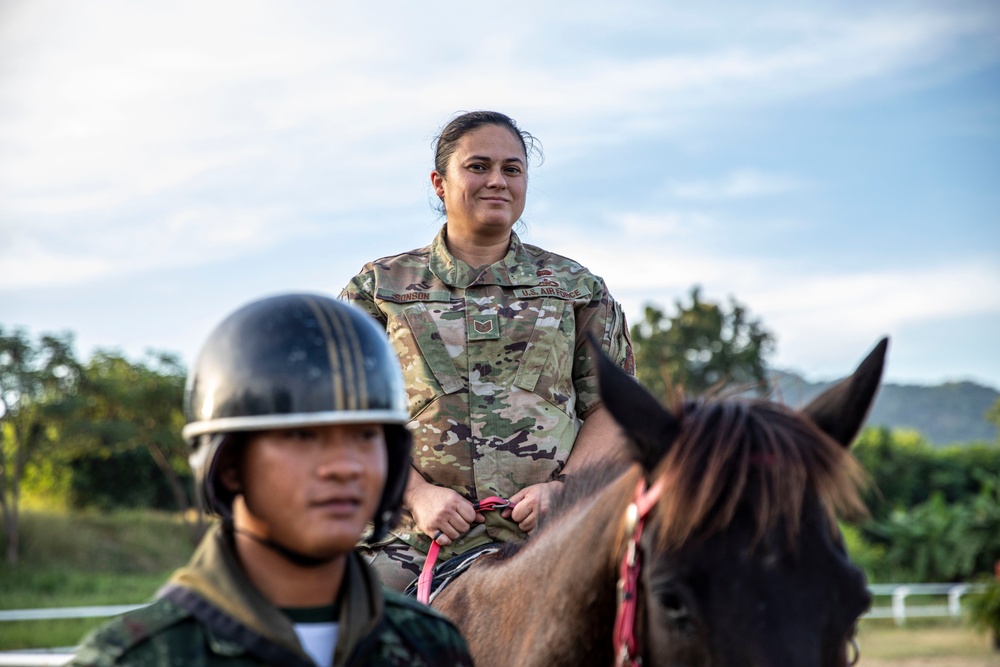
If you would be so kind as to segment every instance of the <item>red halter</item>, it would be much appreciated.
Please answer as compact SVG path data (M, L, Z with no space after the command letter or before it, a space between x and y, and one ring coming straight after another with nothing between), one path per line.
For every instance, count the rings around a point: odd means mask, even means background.
M629 506L626 513L625 531L631 533L621 565L617 588L617 611L613 638L615 657L615 667L641 667L638 642L635 635L635 620L640 569L639 545L646 516L662 494L665 486L663 477L647 490L644 477L639 479L635 492L635 500ZM854 667L860 661L860 649L856 637L852 637L848 643L850 649L847 659L847 667Z
M641 477L636 486L634 501L628 506L625 524L626 534L630 534L625 553L621 563L620 574L617 585L617 611L613 637L616 667L638 667L640 663L638 656L638 642L635 635L635 623L638 589L638 580L641 566L639 548L645 517L658 500L663 491L665 485L662 478L647 490L645 479Z

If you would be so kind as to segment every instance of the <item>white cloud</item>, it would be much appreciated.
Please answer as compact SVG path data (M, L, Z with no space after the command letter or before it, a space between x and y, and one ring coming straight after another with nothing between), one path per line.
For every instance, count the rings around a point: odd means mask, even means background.
M665 236L685 236L710 228L714 222L710 215L696 211L681 211L677 210L653 214L626 213L610 215L610 220L613 224L622 229L629 238L636 239L653 239Z
M601 233L571 235L565 225L534 233L532 242L553 247L597 271L609 285L630 319L636 318L648 302L672 309L674 300L686 301L691 285L701 285L703 298L726 303L731 295L749 308L778 338L778 354L774 364L830 377L847 370L881 335L892 335L900 344L899 335L916 325L1000 313L1000 265L977 259L945 260L934 266L911 266L889 270L867 269L833 272L827 268L811 270L795 260L787 262L705 250L695 237L681 234L622 236L620 227L607 228Z
M672 199L706 201L722 199L738 199L771 196L794 192L808 186L799 179L781 174L772 174L755 170L748 169L733 172L722 178L714 181L703 180L682 182L668 181L664 188L664 194Z
M857 273L777 276L765 286L757 286L759 307L777 318L794 323L799 327L813 321L820 330L825 320L827 330L833 325L849 330L869 330L874 324L896 330L902 325L918 321L1000 311L1000 291L994 288L1000 284L1000 267L976 262L929 267L917 267L905 270L862 272Z
M606 244L570 241L565 254L582 258L602 258L598 261L580 260L600 267L601 275L617 289L645 300L657 301L661 294L685 293L692 284L700 284L718 300L733 294L774 326L784 325L797 330L829 331L834 327L844 331L869 331L872 327L892 330L914 322L1000 311L1000 266L975 261L927 267L920 266L888 271L845 271L838 273L802 270L801 266L743 256L714 255L693 249L678 236L666 240L646 239L644 243L631 243L624 254L620 240L610 254Z
M703 117L809 94L839 90L926 63L982 27L980 12L892 10L844 17L841 13L790 13L771 7L758 14L752 29L772 37L765 47L748 28L721 23L713 29L737 36L733 47L715 35L694 53L670 53L671 38L689 26L712 31L695 16L673 13L649 17L663 45L644 53L597 51L567 63L540 66L509 46L528 43L545 22L565 19L538 11L536 28L514 21L505 24L503 45L462 40L432 40L441 63L433 68L407 56L413 46L429 39L421 27L398 20L364 21L371 16L329 13L319 5L303 5L302 17L277 4L203 6L180 3L153 10L126 3L64 5L21 5L0 39L5 114L0 119L0 170L5 198L13 208L41 212L39 199L51 202L53 214L74 206L96 207L195 179L209 171L230 169L257 158L309 167L299 143L287 146L288 133L307 132L314 146L337 145L353 151L386 153L393 148L378 139L391 127L410 137L425 137L446 110L515 102L541 125L554 124L554 139L566 132L590 145L606 140L608 126L630 134L683 128ZM97 191L81 198L80 188ZM607 30L596 22L590 30Z
M104 276L110 271L110 264L107 258L90 255L83 255L76 251L68 253L53 253L47 245L33 239L18 238L5 246L0 256L0 290L15 289L40 285L53 286L73 284Z
M223 261L267 248L290 238L305 238L322 232L320 225L298 220L287 210L280 208L248 210L233 206L191 206L175 209L161 218L147 220L137 219L131 224L110 224L104 229L95 229L83 223L74 227L71 234L60 236L33 233L29 230L11 236L0 248L0 291L45 286L77 285L88 280Z
M706 147L738 132L745 117L758 111L807 114L817 104L862 110L866 99L883 98L998 63L1000 6L976 1L852 3L716 2L694 6L628 0L615 4L515 4L498 15L494 6L474 5L449 13L398 0L377 3L176 2L156 4L121 1L69 3L17 0L0 4L0 290L63 285L154 270L210 265L348 227L355 234L374 234L372 221L430 219L425 202L431 135L453 110L493 107L509 112L546 141L549 170L603 176L569 202L550 199L534 241L597 267L633 313L648 299L670 302L697 282L718 299L732 292L783 334L782 355L808 350L807 338L840 327L844 340L928 319L996 310L997 271L967 258L895 273L805 274L761 261L744 250L738 258L722 254L728 220L696 209L703 204L734 203L749 217L791 193L822 194L802 167L735 154L731 163L663 166L624 151L654 137L660 146ZM781 223L806 237L811 220L794 221L802 213L773 206L753 230ZM594 201L580 218L561 224L557 217L586 199ZM644 160L653 173L637 196L634 175ZM580 232L603 222L607 228L590 241ZM396 249L392 234L385 239L385 253ZM666 196L672 209L656 210Z

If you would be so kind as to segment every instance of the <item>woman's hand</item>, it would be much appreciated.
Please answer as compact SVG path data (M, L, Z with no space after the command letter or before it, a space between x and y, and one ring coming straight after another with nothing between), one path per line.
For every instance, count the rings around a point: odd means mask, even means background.
M527 486L516 493L510 498L512 508L503 510L502 517L511 519L516 522L522 531L530 533L537 527L539 519L548 509L552 495L562 490L562 482L554 481Z
M472 524L485 522L485 516L475 511L472 503L451 489L430 484L421 479L422 483L407 491L404 505L411 513L418 529L432 538L437 535L436 540L439 545L448 546L471 528Z

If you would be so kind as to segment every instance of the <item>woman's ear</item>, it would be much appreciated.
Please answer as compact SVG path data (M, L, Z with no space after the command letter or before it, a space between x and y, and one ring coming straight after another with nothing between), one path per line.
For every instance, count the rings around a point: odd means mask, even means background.
M435 170L430 173L430 175L432 186L436 194L440 199L444 199L444 176Z

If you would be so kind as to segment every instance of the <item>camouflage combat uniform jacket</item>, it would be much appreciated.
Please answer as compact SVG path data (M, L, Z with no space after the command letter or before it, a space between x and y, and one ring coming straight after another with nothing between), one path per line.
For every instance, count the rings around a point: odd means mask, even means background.
M405 377L414 432L414 465L429 482L451 488L472 501L495 495L508 498L524 487L555 479L567 461L585 413L599 403L595 366L584 333L590 331L613 359L634 375L634 364L628 330L619 304L611 298L603 281L576 262L523 242L513 233L506 257L477 271L449 253L445 244L446 225L428 247L369 262L339 295L366 310L382 323L400 358ZM461 542L441 550L443 558L490 541L508 541L525 537L516 524L491 511ZM416 530L412 517L405 511L393 535L425 553L430 539Z
M166 667L170 665L235 667L267 665L290 667L314 667L314 663L304 652L288 617L264 598L245 578L227 536L218 526L207 535L187 567L178 570L151 605L113 620L87 637L77 651L71 665L100 667L123 664L138 667ZM356 554L348 556L334 666L472 666L472 661L463 638L448 620L424 606L396 594L382 591L379 580Z

